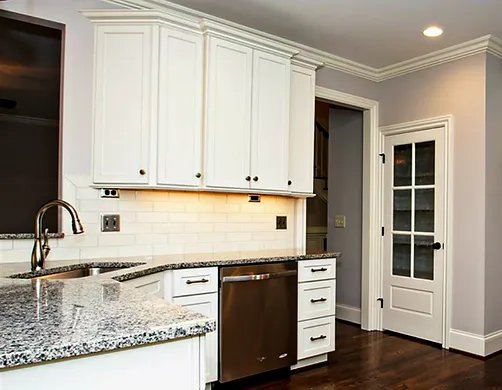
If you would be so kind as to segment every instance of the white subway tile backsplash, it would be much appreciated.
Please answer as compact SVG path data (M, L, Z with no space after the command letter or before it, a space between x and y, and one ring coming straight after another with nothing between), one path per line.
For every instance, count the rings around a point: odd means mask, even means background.
M111 212L118 211L118 200L114 199L103 199L89 200L83 199L85 200L79 200L77 206L79 211L88 211L107 212Z
M198 238L198 242L205 243L210 243L225 242L226 240L226 234L224 233L199 233Z
M158 224L152 224L153 232L154 233L184 233L185 231L185 224L181 223L162 223Z
M134 245L135 241L135 235L125 235L125 234L106 232L108 233L104 233L98 237L98 246L102 247L105 246L127 246Z
M118 205L118 209L120 213L122 211L143 212L149 212L153 211L153 207L154 203L153 202L139 201L120 201Z
M117 258L119 255L119 247L90 247L88 248L80 248L80 259L106 259Z
M76 195L77 199L81 200L85 200L87 199L91 200L98 199L99 197L99 190L93 188L87 187L77 187L76 191Z
M138 234L137 236L136 234L135 244L138 245L164 245L168 243L168 235L166 234Z
M212 223L187 223L183 226L185 226L185 232L188 233L206 233L213 232L214 230L214 224Z
M232 194L200 192L129 190L121 190L119 199L100 199L99 190L89 187L90 179L77 178L78 180L64 180L63 197L71 202L76 206L85 229L84 235L72 236L67 219L65 220L66 238L58 240L51 240L52 251L51 260L77 260L170 254L197 253L208 253L226 251L273 249L292 249L294 244L294 231L295 199L275 196L261 196L261 203L249 203L247 194ZM29 263L32 240L1 240L0 245L0 262L20 261ZM101 233L101 215L110 213L119 213L121 220L121 231L117 233ZM275 215L288 215L288 229L283 231L275 231Z
M154 255L153 254L153 246L151 245L134 245L136 246L119 247L118 250L118 256L121 257L148 256Z
M185 204L183 203L179 203L163 202L161 203L154 203L154 212L163 212L180 213L185 211Z

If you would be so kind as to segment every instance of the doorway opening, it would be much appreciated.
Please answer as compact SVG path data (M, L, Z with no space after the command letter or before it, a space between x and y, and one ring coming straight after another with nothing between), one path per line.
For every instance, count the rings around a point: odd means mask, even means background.
M342 252L343 256L337 260L337 318L359 324L361 323L362 240L363 184L363 113L361 109L339 105L322 99L317 99L315 105L314 189L315 197L307 199L307 251L333 251Z

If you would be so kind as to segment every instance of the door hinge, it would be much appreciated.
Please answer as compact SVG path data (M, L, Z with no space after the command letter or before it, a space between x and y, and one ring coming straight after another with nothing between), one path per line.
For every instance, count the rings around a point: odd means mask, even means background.
M381 234L383 237L385 233L385 229L382 225L381 230Z
M386 158L385 153L380 153L379 156L382 157L382 163L385 164Z
M376 300L380 302L380 308L383 309L383 303L384 305L383 300L383 298L379 298Z

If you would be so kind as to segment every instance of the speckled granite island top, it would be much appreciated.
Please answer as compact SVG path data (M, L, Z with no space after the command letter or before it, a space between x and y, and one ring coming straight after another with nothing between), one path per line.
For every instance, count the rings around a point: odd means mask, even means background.
M97 280L93 278L76 280L49 280L37 281L10 279L0 279L0 368L14 367L23 365L153 343L202 334L215 330L215 321L202 315L157 298L147 297L113 280Z
M201 254L130 257L81 261L48 261L44 271L36 273L29 272L29 262L0 264L0 369L105 351L199 335L216 330L215 321L194 312L158 298L146 297L128 286L117 283L168 270L178 269L308 260L340 257L339 252L306 254L293 250L278 250L274 251L233 252ZM69 280L25 280L19 279L70 270L87 266L106 266L111 264L115 267L129 267L95 276Z

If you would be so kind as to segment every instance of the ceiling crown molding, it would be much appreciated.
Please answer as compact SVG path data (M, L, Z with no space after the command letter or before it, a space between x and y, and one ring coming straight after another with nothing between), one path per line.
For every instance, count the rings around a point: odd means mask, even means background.
M164 0L104 0L110 3L133 9L157 9L179 17L208 24L215 22L227 28L240 30L244 34L251 34L295 51L300 55L321 63L326 67L375 82L379 82L428 68L457 60L480 53L489 53L502 59L502 40L490 35L485 36L401 62L380 68L375 68L320 50L238 24Z

